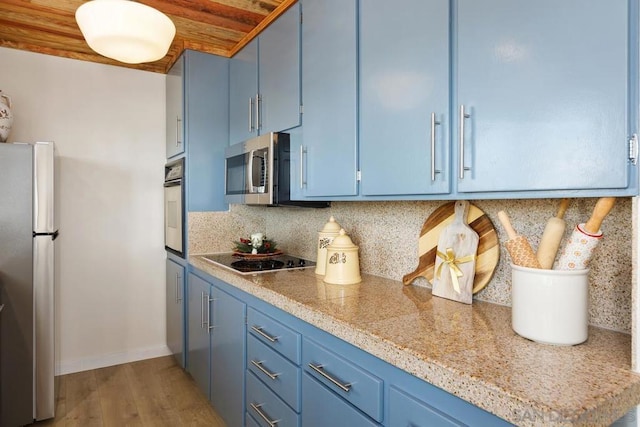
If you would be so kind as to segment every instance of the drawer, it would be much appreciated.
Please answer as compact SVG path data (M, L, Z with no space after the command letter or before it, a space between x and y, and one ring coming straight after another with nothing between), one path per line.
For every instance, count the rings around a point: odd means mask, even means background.
M282 399L298 413L300 410L300 378L301 372L300 368L264 344L251 334L247 339L247 368L251 371Z
M338 426L361 427L374 427L379 425L373 421L314 379L308 373L304 373L302 381L303 400L302 423L304 427L317 427ZM394 427L401 426L398 424L389 424Z
M394 426L407 426L424 427L437 425L447 427L460 426L464 426L465 424L460 423L446 415L424 402L391 385L389 393L389 425Z
M297 427L299 424L299 415L295 412L281 400L252 373L249 370L246 375L246 409L249 417L253 417L260 426L267 427L277 423L277 427Z
M271 348L283 355L297 365L300 365L301 349L300 351L301 335L296 332L283 325L279 322L259 312L252 308L247 309L247 330L254 336Z
M247 412L246 414L245 412L245 427L260 427L259 423Z
M382 422L383 380L362 369L317 343L306 338L303 342L303 369L338 395L345 399L378 422Z

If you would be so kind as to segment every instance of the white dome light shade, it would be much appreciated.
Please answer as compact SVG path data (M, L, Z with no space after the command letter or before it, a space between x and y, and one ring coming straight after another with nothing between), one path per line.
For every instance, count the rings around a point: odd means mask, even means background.
M89 47L101 55L124 63L133 64L156 61L164 57L167 53L176 32L175 25L167 16L153 8L137 2L128 0L93 0L83 4L76 10L75 17L81 31Z

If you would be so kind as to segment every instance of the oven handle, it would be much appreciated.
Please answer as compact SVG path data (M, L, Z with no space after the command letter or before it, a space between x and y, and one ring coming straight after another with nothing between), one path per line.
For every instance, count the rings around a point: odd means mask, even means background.
M164 183L164 187L168 187L179 186L182 184L182 179L176 179L178 180L167 181Z

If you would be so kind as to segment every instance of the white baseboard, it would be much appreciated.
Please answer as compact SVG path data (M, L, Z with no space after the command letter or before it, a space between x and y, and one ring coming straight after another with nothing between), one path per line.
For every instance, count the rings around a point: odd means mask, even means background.
M93 357L70 360L63 360L56 363L55 375L62 375L89 370L122 364L152 358L170 355L172 353L166 345L164 346L135 349Z

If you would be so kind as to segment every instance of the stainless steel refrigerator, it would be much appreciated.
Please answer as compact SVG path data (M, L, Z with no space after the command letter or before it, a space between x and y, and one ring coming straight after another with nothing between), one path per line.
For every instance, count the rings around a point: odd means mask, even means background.
M54 144L50 142L40 142L32 144L0 143L0 306L4 306L0 314L0 426L11 427L32 423L34 419L39 420L53 417L55 404L54 367L54 258L55 240L58 234L54 213Z

